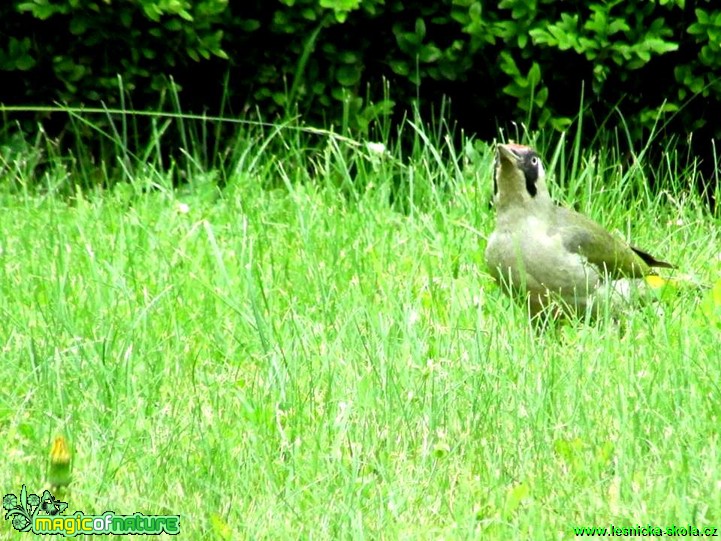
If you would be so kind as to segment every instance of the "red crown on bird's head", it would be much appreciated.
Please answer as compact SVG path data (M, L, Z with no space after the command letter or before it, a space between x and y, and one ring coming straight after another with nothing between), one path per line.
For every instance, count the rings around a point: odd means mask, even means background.
M505 146L508 147L513 150L524 151L529 151L531 147L524 145L519 144L512 142L508 143L506 143Z

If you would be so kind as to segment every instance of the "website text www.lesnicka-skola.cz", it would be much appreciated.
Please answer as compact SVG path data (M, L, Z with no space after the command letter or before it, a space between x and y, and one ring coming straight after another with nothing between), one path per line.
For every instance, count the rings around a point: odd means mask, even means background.
M628 526L620 527L612 524L607 527L573 527L574 534L578 537L588 537L592 536L599 537L692 537L696 538L701 537L719 537L719 532L720 528L711 526L698 527L691 525L678 526L676 525L671 525L663 527L659 526L647 525Z

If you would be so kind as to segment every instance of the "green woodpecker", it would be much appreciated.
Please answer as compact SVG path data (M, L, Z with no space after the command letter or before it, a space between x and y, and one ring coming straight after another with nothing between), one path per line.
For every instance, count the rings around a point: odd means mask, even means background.
M489 237L485 255L491 275L510 293L520 293L527 299L533 316L552 303L576 314L592 309L595 314L602 308L602 297L610 300L614 309L620 300L628 301L636 283L653 273L652 267L673 267L616 238L599 224L579 213L556 205L550 197L545 180L545 170L537 152L530 147L514 144L498 144L494 181L495 187L496 228Z

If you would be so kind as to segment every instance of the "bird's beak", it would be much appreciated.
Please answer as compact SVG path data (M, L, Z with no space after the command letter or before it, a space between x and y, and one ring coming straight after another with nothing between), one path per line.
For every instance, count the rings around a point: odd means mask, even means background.
M506 162L512 165L516 164L519 160L519 156L513 147L518 145L501 144L497 145L498 152L501 162Z

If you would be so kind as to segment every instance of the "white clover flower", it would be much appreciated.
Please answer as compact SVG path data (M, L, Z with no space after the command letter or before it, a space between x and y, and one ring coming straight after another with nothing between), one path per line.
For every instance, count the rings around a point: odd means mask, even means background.
M383 143L371 142L366 142L365 146L370 152L382 155L386 153L386 147Z

